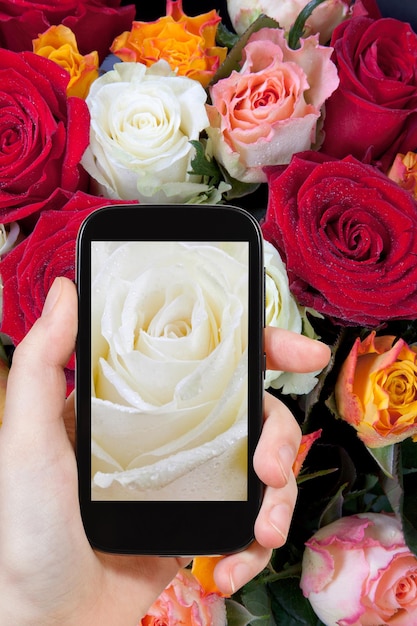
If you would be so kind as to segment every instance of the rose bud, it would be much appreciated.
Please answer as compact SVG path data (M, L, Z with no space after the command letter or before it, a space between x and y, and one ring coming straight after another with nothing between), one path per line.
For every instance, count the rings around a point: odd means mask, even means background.
M413 197L417 200L417 153L409 151L406 155L399 153L397 154L391 167L387 175L392 180L396 182L401 187L410 192Z

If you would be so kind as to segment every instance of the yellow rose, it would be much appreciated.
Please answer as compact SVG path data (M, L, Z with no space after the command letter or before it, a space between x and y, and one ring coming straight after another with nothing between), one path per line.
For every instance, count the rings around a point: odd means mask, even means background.
M377 337L373 331L363 342L358 338L342 367L335 388L335 398L338 411L342 418L355 427L361 440L370 448L376 448L399 442L408 437L417 435L417 346L409 346L400 338L397 342L395 337L390 335Z
M97 50L87 55L83 56L79 53L75 36L73 32L67 27L62 25L57 26L52 26L37 38L33 42L33 51L37 54L53 61L66 70L70 74L70 78L67 88L67 95L85 98L88 94L91 83L98 77L98 66L99 62Z
M215 46L215 38L218 24L220 19L215 10L193 17L188 16L182 11L182 0L167 0L167 15L152 22L133 21L131 32L127 31L116 38L111 47L111 51L123 61L138 62L142 63L149 67L161 59L166 60L178 75L186 76L199 82L206 87L225 58L228 49Z

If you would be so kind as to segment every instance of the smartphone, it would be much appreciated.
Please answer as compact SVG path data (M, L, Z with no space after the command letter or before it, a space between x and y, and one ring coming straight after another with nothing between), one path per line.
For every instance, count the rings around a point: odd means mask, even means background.
M245 548L253 539L254 524L264 491L251 462L261 430L264 364L263 336L264 316L264 281L262 237L258 223L247 211L228 205L138 205L130 204L105 207L90 213L80 228L77 243L77 280L79 299L79 326L76 357L77 456L81 513L88 538L96 549L116 553L187 556L231 553Z

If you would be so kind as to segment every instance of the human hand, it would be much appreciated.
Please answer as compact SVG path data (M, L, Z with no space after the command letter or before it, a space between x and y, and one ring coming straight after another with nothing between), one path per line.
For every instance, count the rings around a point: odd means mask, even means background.
M68 279L58 278L48 295L42 316L15 350L8 381L6 403L0 440L0 623L36 626L61 625L135 626L179 569L188 563L186 559L109 555L93 551L84 532L79 509L76 459L62 416L72 412L72 398L65 400L66 385L63 368L74 349L77 326L77 296L75 286ZM255 469L266 487L263 503L255 525L255 540L247 550L225 557L216 565L215 576L218 587L226 594L230 594L254 577L268 562L272 550L285 542L296 498L296 483L291 469L300 441L300 429L288 409L274 397L265 394L265 423L254 459ZM329 349L322 344L292 333L268 328L265 333L268 368L292 371L314 371L324 366L329 358Z

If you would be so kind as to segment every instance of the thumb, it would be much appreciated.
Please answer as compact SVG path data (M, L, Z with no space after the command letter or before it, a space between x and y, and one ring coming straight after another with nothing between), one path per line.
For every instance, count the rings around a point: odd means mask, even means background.
M15 350L8 379L3 424L4 431L12 429L22 434L26 440L32 436L38 441L43 427L48 426L43 432L47 436L52 434L49 427L53 423L62 425L62 417L66 394L66 383L64 368L74 349L77 330L77 297L75 285L68 279L59 277L54 282L47 296L41 317L37 320L28 333Z

